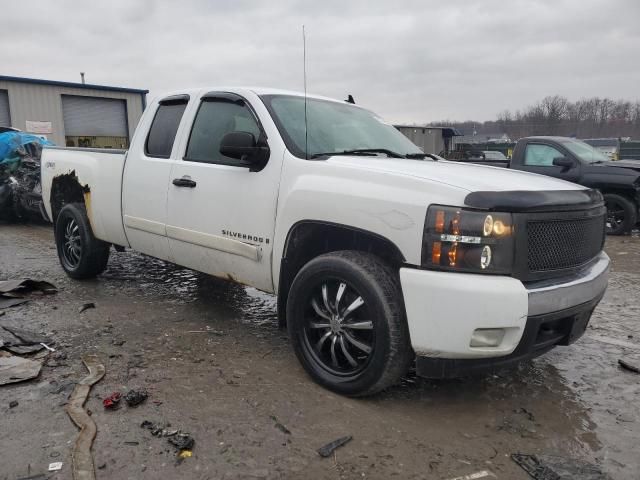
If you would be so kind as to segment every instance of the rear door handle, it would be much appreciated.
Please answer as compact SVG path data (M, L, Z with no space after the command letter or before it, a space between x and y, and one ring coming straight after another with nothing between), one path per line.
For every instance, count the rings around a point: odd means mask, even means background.
M191 178L183 177L181 178L177 178L172 181L173 185L180 187L182 187L195 188L197 184L196 183L195 181L190 179Z

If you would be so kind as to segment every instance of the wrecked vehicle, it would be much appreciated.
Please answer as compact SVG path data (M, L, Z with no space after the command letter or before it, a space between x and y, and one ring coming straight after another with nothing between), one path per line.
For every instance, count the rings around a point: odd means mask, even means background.
M419 375L438 378L457 376L507 365L545 353L556 345L569 345L582 335L608 284L609 257L603 252L606 211L601 193L565 181L523 172L444 161L427 156L390 125L365 108L332 99L266 89L221 89L178 91L155 100L143 115L129 151L45 148L41 165L46 213L54 224L58 255L63 269L74 279L92 278L105 270L111 249L130 248L180 265L277 294L279 321L287 327L296 355L310 376L323 386L346 395L369 395L398 382L415 359Z
M42 218L42 202L40 176L40 163L42 147L52 143L37 136L6 128L0 134L0 219L12 221Z

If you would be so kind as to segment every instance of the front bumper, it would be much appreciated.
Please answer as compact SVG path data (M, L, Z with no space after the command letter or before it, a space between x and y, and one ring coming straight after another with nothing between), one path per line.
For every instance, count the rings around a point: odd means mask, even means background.
M584 331L593 310L604 294L608 282L609 257L602 251L593 262L570 277L526 283L510 277L430 271L404 268L400 270L400 275L412 345L418 357L418 373L438 377L460 375L468 368L497 366L541 354L558 344L568 344L577 339ZM501 329L504 334L499 344L492 346L471 346L471 340L477 329Z

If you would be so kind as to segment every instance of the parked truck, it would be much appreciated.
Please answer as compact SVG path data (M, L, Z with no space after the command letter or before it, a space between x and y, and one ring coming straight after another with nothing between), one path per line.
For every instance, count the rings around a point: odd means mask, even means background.
M569 345L582 335L607 286L609 259L603 250L606 207L599 192L560 180L527 173L444 161L422 152L391 125L363 107L322 97L265 89L215 88L172 92L151 103L137 126L129 151L45 148L42 163L42 182L47 216L54 224L58 256L63 269L74 279L92 278L105 270L111 250L131 249L202 272L277 294L279 320L287 328L295 353L309 375L320 384L339 393L353 396L372 394L398 382L415 360L418 374L436 378L459 376L507 365L542 354L557 345Z
M603 194L607 210L607 233L614 235L628 234L639 222L640 197L640 160L628 160L612 161L602 152L582 141L569 137L535 136L522 138L516 143L511 160L480 157L464 160L472 163L510 168L549 176L577 183L584 186L597 189Z

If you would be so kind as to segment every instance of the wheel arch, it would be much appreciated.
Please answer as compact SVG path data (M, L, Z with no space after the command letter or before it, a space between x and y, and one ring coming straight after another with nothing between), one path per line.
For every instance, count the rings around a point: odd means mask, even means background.
M88 185L82 186L74 170L69 173L55 176L52 180L50 199L52 217L51 219L55 227L57 217L64 206L71 203L75 203L86 204L85 200L86 196L90 195L90 189Z
M279 274L277 303L279 324L282 328L286 325L286 306L288 294L294 278L301 268L310 260L325 253L343 250L353 250L371 253L381 258L397 269L406 262L405 257L397 246L386 237L370 231L347 225L317 220L301 220L291 226L285 240Z

